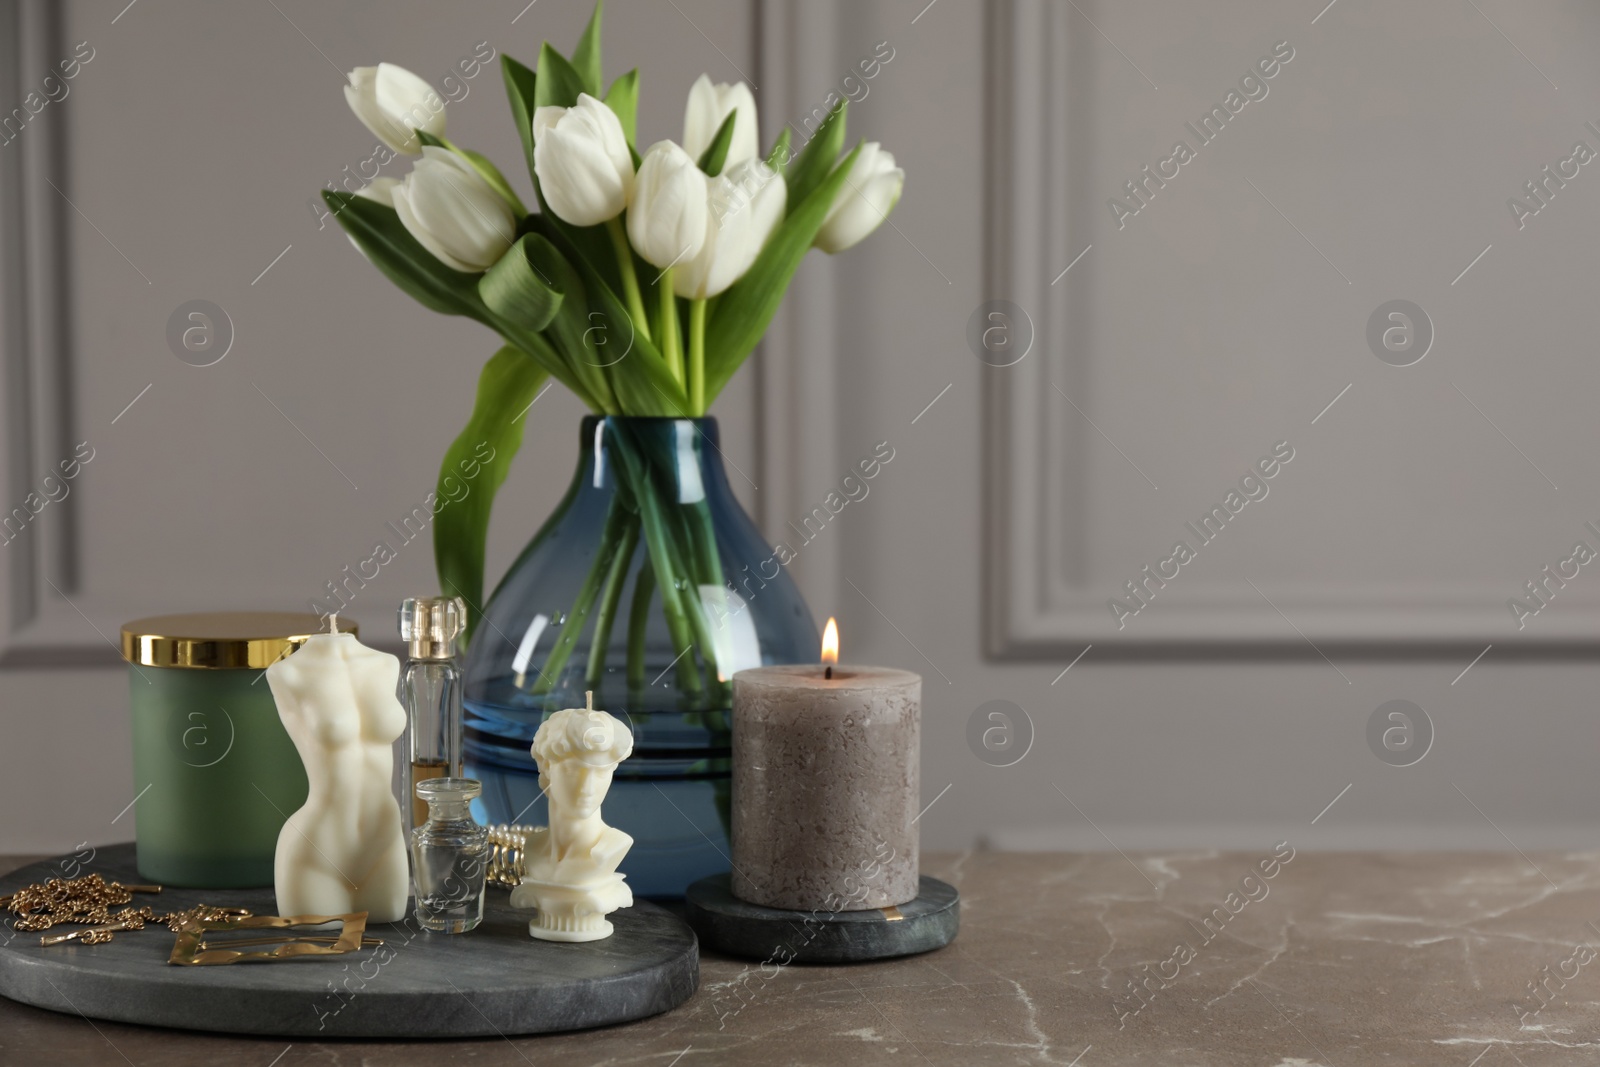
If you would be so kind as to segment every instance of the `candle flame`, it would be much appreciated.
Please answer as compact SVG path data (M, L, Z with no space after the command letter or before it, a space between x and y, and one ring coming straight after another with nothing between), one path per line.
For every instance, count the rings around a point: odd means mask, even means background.
M820 660L826 664L837 664L839 657L839 637L837 624L835 618L829 617L824 632L822 642Z

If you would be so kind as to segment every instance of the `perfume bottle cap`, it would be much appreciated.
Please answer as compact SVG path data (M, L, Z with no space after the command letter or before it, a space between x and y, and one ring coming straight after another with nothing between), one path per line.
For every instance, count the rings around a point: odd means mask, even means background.
M456 642L465 629L467 618L465 601L459 597L420 597L404 599L398 614L400 636L407 642L409 658L428 660L449 660L456 655Z

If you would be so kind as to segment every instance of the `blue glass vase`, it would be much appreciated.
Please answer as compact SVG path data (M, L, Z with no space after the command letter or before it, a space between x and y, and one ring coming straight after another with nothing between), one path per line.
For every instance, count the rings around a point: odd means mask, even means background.
M635 838L621 869L638 896L674 897L699 877L728 870L731 677L736 670L768 664L813 661L820 645L815 621L778 558L731 492L723 467L715 420L589 416L582 423L577 471L563 500L519 557L486 605L467 649L464 686L466 775L483 783L480 815L495 823L544 824L548 813L528 747L541 721L557 709L585 706L585 690L593 690L595 704L629 724L636 743L631 757L618 767L603 809L605 820Z

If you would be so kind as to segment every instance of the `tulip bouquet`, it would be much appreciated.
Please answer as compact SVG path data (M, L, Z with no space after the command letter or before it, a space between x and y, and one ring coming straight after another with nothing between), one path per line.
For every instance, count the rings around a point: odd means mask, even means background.
M812 246L833 254L858 242L883 221L900 196L904 174L875 142L844 153L844 102L798 147L787 127L765 154L760 153L755 102L747 84L714 85L703 74L689 92L682 143L664 139L636 150L637 69L602 85L599 3L571 58L544 44L535 71L503 55L503 75L534 188L531 211L492 161L445 138L445 106L429 83L392 64L355 70L344 92L355 115L395 152L419 157L405 179L379 178L357 192L325 191L324 198L359 250L394 283L432 311L469 317L495 330L506 343L483 368L471 420L444 457L441 481L485 441L495 449L470 503L440 514L435 527L436 560L443 591L480 605L490 503L521 440L521 416L548 376L568 388L598 415L700 418L761 338L802 258ZM552 687L592 614L596 623L589 681L598 678L623 576L641 541L677 653L679 688L697 693L720 679L706 606L694 591L724 587L709 519L672 493L670 460L641 446L616 466L621 486L589 575L545 662L539 686ZM629 647L629 684L641 684L642 660Z

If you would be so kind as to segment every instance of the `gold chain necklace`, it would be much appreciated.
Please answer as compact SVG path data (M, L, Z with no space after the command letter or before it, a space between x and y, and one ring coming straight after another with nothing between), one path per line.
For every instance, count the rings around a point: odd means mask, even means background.
M87 928L69 933L40 938L42 946L78 940L85 944L97 944L110 941L115 930L140 930L150 923L162 924L174 931L193 921L213 921L228 917L248 917L251 913L245 909L199 905L188 909L159 913L149 906L123 908L114 914L110 910L112 906L129 904L134 892L161 893L162 886L124 885L115 881L107 883L97 872L77 879L55 879L30 885L0 900L7 910L19 916L14 925L15 929L28 932L43 931L61 923L80 924Z

